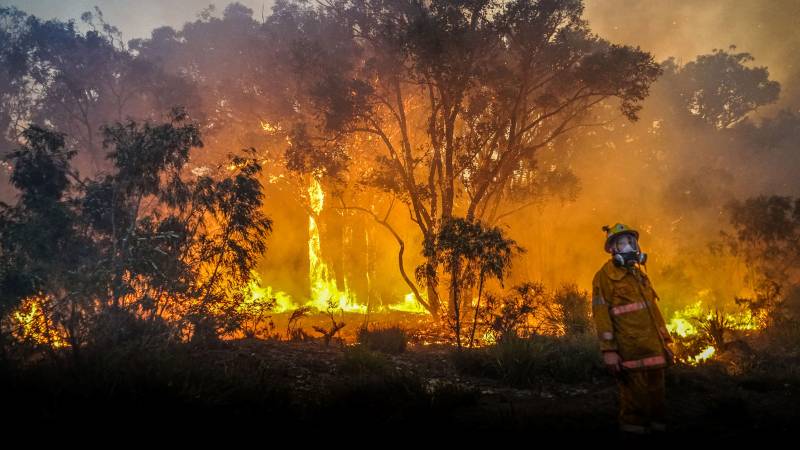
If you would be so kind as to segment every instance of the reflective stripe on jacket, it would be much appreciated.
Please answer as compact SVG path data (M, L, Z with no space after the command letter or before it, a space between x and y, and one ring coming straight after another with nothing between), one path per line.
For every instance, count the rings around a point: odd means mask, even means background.
M664 342L671 343L671 338L666 328L664 320L656 302L658 297L646 274L635 268L617 267L610 259L596 274L593 281L592 296L592 311L602 351L618 351L623 361L623 367L630 370L664 367L668 364L665 354Z

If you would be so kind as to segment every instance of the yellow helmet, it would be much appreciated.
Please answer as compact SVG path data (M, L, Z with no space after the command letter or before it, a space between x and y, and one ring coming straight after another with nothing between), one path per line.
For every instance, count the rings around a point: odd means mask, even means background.
M606 233L606 239L604 248L607 253L612 253L611 242L617 237L622 235L627 234L634 236L638 242L639 235L638 231L635 230L624 224L616 223L613 227L605 226L601 227Z

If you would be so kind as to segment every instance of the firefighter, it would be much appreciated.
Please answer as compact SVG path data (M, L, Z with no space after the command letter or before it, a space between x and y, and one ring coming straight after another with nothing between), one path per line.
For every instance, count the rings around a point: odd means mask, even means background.
M665 368L672 364L673 356L669 346L672 341L656 302L659 298L643 268L647 258L638 245L639 232L619 223L611 227L602 227L606 234L605 251L612 256L595 275L593 281L592 310L605 365L618 381L620 405L619 417L620 431L639 434L665 431Z

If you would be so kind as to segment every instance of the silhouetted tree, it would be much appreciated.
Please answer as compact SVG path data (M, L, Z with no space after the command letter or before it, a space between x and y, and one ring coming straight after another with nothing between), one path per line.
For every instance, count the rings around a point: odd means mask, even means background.
M14 147L28 123L46 124L67 136L66 148L81 150L76 156L77 164L84 170L96 171L106 168L101 125L130 118L156 120L162 112L177 104L195 110L197 94L191 83L182 77L168 74L149 61L135 55L126 48L117 29L105 22L99 8L93 13L86 13L81 17L90 30L81 34L74 22L46 21L27 15L12 7L1 7L0 12L0 34L3 44L0 54L0 130L0 151Z
M581 1L524 1L424 2L375 0L358 2L333 1L310 13L290 6L275 20L296 21L299 15L326 18L349 32L348 41L321 42L300 32L292 44L291 58L284 62L297 71L299 108L311 108L321 123L305 123L292 129L288 160L304 162L292 168L309 171L323 171L331 160L336 168L344 159L339 157L350 141L374 154L367 184L376 185L405 202L424 240L431 242L448 220L460 213L469 221L483 217L489 203L512 182L522 183L527 172L518 170L559 137L577 128L598 124L591 116L592 107L602 102L617 102L622 114L633 121L659 69L648 54L637 49L610 44L592 35L582 17ZM427 254L429 268L424 271L427 295L416 299L434 314L441 308L435 274L440 267L435 252ZM334 49L349 48L356 43L358 52L337 53Z
M434 253L438 259L437 264L441 264L450 276L449 292L450 299L447 317L452 325L457 346L461 349L462 321L465 299L468 303L470 298L462 299L461 294L474 284L477 275L478 281L478 297L468 345L472 346L483 287L486 277L494 277L501 281L511 265L512 256L522 250L514 241L505 237L499 228L487 228L479 222L471 222L461 218L450 218L444 223L434 241L426 242L424 251L425 257ZM417 277L421 279L430 276L424 272L431 266L424 264L417 269Z
M792 284L800 282L800 227L800 200L782 196L761 196L739 201L731 202L728 207L730 222L733 228L733 234L727 234L727 241L734 253L742 258L755 273L768 279L783 283Z
M25 131L26 144L9 156L14 168L12 179L21 196L15 205L0 208L0 235L2 304L12 306L22 299L35 296L48 305L54 321L62 330L76 352L86 340L88 329L104 310L125 310L144 320L164 320L186 336L205 338L234 330L241 321L239 306L247 293L244 289L257 260L265 252L265 241L271 229L271 221L262 213L263 195L257 178L261 167L257 160L248 156L233 156L214 173L185 173L190 150L202 147L199 130L181 110L175 110L165 124L127 122L105 127L103 145L115 170L110 174L81 179L71 171L69 160L75 152L65 150L64 136L34 125Z
M675 85L685 108L693 115L701 118L718 129L729 128L740 122L751 112L762 106L777 101L780 90L779 82L769 80L769 73L766 67L749 67L745 65L755 59L747 52L735 53L735 47L731 46L730 53L717 48L710 54L698 56L696 60L688 63L677 71Z

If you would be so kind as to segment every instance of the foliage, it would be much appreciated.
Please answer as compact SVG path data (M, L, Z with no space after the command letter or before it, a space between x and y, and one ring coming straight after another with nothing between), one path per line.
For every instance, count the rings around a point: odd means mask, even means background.
M734 330L733 323L722 313L718 309L711 313L703 316L694 318L698 325L698 329L705 340L716 349L721 350L726 348L725 335Z
M539 331L532 328L533 318L537 316L541 317L543 312L550 316L550 312L546 307L547 303L545 286L539 283L526 283L512 288L510 294L503 296L488 294L486 305L482 313L482 322L486 327L486 331L494 341L500 342L506 339L522 336L527 336Z
M365 325L357 330L356 340L359 344L363 345L371 350L391 354L399 354L405 352L409 339L408 332L398 325L391 325L378 328L371 328Z
M572 383L589 381L602 371L596 339L589 335L558 337L534 335L526 338L512 337L503 340L492 346L453 354L453 361L459 371L466 374L499 379L510 385L520 387L530 387L544 380L555 380Z
M527 184L539 184L535 164L538 153L575 129L597 125L592 108L603 103L614 105L625 118L635 121L642 100L661 71L650 55L638 49L610 44L592 34L583 18L582 1L428 2L370 0L361 2L335 0L311 8L302 3L280 2L270 25L287 31L288 55L280 63L295 81L288 90L304 114L292 116L298 122L286 154L294 171L339 173L344 165L359 164L357 172L366 174L363 184L374 186L403 201L420 232L427 260L418 283L427 286L427 296L416 299L437 317L442 304L439 298L439 275L445 261L431 245L445 235L459 215L469 224L485 219L490 224L505 213L498 207L510 198L510 187L524 191ZM299 23L311 23L310 30L289 31ZM338 157L349 144L351 158ZM451 310L459 307L450 288ZM455 263L456 274L464 268Z
M158 420L187 420L197 424L209 420L210 415L221 414L213 420L218 425L229 419L241 426L243 420L268 417L273 421L282 421L291 409L290 386L260 358L241 358L234 349L214 352L185 343L171 343L141 347L126 340L125 345L114 347L86 347L79 361L38 360L30 364L0 365L0 377L4 398L23 416L28 418L58 415L65 423L80 419L111 426L122 420L126 422L138 420L145 416ZM45 414L41 405L48 405Z
M4 44L0 54L0 145L0 154L16 145L29 123L46 124L70 136L66 145L69 150L81 149L75 165L94 174L100 170L109 170L101 143L103 135L97 132L102 125L131 118L142 120L157 120L162 111L179 104L194 110L198 102L198 93L188 79L168 73L153 60L148 60L127 51L118 29L106 23L100 10L81 16L87 32L81 32L73 21L43 20L26 14L12 7L0 7L0 39Z
M246 294L240 287L245 285L258 258L266 251L265 240L271 230L271 222L261 211L263 199L257 176L262 168L252 156L235 156L213 176L186 176L190 149L202 147L199 130L182 110L174 110L165 124L127 122L104 127L104 146L115 171L92 178L79 178L68 163L74 152L64 149L64 136L33 125L24 134L27 143L8 157L14 166L12 181L21 194L15 206L3 205L0 211L0 235L2 303L6 309L33 295L45 300L54 323L75 350L85 343L93 319L106 310L124 310L148 321L164 320L184 337L204 339L236 330L247 312L239 309Z
M447 313L447 318L453 329L457 346L461 347L461 341L464 300L460 294L467 287L471 287L478 278L478 298L469 343L472 345L484 281L488 277L493 277L502 282L511 265L512 256L523 251L514 240L505 237L501 229L494 227L487 227L478 221L473 222L460 218L451 218L443 224L435 240L426 243L423 255L430 261L431 257L450 274L450 301ZM429 262L417 267L417 279L436 278L436 274L425 273L432 268Z
M239 318L239 328L244 336L248 338L273 338L276 336L275 331L275 325L269 313L274 310L277 301L275 297L259 296L254 294L252 287L249 285L241 301L235 311Z
M726 240L733 253L746 261L756 277L760 276L778 283L800 283L800 274L796 271L800 261L800 248L797 244L800 239L800 199L774 195L753 197L742 201L733 201L728 206L729 219L733 229L733 234L725 234ZM752 281L759 282L758 277Z
M553 294L553 301L559 310L560 321L563 327L563 333L567 335L582 335L593 332L594 326L591 316L591 305L588 292L581 290L574 284L563 284Z
M752 297L740 297L735 299L737 304L746 308L768 335L775 337L785 347L787 337L797 336L796 330L800 321L800 309L797 294L800 283L800 273L797 269L800 258L800 248L797 244L800 240L800 199L780 196L761 196L735 202L728 204L729 219L733 229L733 234L723 233L724 238L731 252L746 262L754 293Z
M743 52L735 53L735 47L731 47L730 53L718 48L708 55L701 55L681 68L679 78L676 86L685 108L692 114L700 118L718 129L730 128L743 120L747 114L761 106L777 101L780 90L779 82L769 80L769 74L766 67L749 67L745 65L754 59L749 53Z
M591 334L593 327L590 312L588 293L579 289L573 284L565 284L556 289L550 290L540 283L528 282L513 287L506 294L487 293L487 301L479 312L479 328L488 342L501 342L508 339L538 335L555 335L580 336Z
M347 375L364 376L376 376L387 375L391 372L393 368L390 361L386 357L380 353L371 351L366 345L356 345L345 349L342 360L338 368L341 372Z

